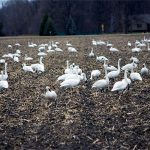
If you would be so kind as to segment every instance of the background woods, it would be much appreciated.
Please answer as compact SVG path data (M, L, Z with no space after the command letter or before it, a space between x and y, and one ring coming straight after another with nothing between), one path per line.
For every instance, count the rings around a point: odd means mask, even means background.
M95 1L89 0L58 0L30 0L32 1L24 0L12 0L6 2L0 10L0 35L19 35L32 34L39 35L37 34L44 35L56 35L56 34L60 35L89 34L98 34L102 32L101 25L104 24L104 32L107 33L123 32L124 33L129 32L129 16L133 15L146 14L150 14L150 1L146 0L131 0L133 1L128 0L124 1L120 0L93 0ZM45 16L47 16L46 22L44 23Z

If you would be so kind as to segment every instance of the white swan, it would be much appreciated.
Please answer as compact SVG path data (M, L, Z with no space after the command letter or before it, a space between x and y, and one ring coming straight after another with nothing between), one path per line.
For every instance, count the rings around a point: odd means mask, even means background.
M7 80L3 80L3 71L1 71L2 77L2 79L0 81L0 90L5 89L7 89L9 85L8 86L8 81Z
M2 64L5 63L5 59L0 59L0 63Z
M96 78L100 76L101 72L98 70L92 70L91 73L91 77L90 78L92 81L93 77L97 77Z
M32 68L31 66L27 66L24 62L22 65L23 66L23 70L26 72L33 72L34 73L35 72Z
M112 47L114 45L112 44L107 41L106 47L107 46L108 47Z
M132 63L124 65L121 69L123 70L127 70L130 71L138 66L137 65L134 61Z
M127 77L127 70L125 70L124 73L124 79L120 81L117 81L113 86L112 90L110 91L122 91L126 89L129 83L128 84Z
M8 48L12 48L12 45L8 45Z
M65 72L65 74L71 73L72 72L72 68L71 70L69 66L69 61L67 59L66 64L67 62L67 66L64 72Z
M127 45L130 47L132 46L131 42L129 40Z
M5 63L5 73L4 74L0 74L0 80L7 80L8 76L7 71L7 63Z
M63 50L61 48L57 47L56 46L55 51L59 52L63 52Z
M19 58L16 56L13 57L14 62L19 62Z
M104 65L105 74L105 78L107 79L102 79L95 82L92 86L92 88L94 88L102 90L108 88L109 84L109 79L107 75L107 68L106 70L107 64L105 67Z
M94 57L93 47L92 49L88 56L90 57Z
M68 47L68 52L77 52L77 50L73 47Z
M45 56L48 55L44 52L40 52L39 51L38 56Z
M97 61L103 62L108 60L109 59L104 56L97 56L96 58L96 62Z
M148 68L147 68L145 63L144 62L143 67L140 72L142 76L143 75L147 75L149 71Z
M137 80L142 81L142 77L141 76L138 72L134 72L133 67L131 71L130 77L132 81L136 81Z
M118 63L118 67L117 71L112 71L107 74L107 75L109 79L113 79L119 76L120 72L120 64L121 58L119 58Z
M43 95L47 98L56 100L57 99L57 95L55 91L51 90L50 92L50 87L48 86L46 86L46 93Z
M25 56L24 60L27 61L33 60L33 58L32 57L28 57L26 53Z
M147 43L148 45L148 51L150 51L150 49L149 42Z
M67 41L66 44L66 46L72 46L72 44Z
M137 47L136 42L135 44L135 48L132 48L132 52L134 53L138 53L142 51L141 48Z
M33 70L38 72L39 73L46 71L45 70L44 64L42 62L43 57L40 57L40 62L36 64L32 64L31 66Z
M132 56L130 59L130 61L134 62L133 61L136 63L139 63L139 59L137 58Z
M116 52L120 51L116 48L112 47L111 46L109 50L111 51L109 52Z

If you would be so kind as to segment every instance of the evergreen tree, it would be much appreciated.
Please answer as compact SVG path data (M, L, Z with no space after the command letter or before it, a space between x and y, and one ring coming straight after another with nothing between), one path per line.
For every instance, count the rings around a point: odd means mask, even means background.
M53 23L50 17L48 17L47 21L45 26L44 35L56 35L56 31L54 27Z
M75 35L76 33L76 25L71 15L70 14L68 21L66 25L66 34L71 35Z
M44 32L47 20L48 20L48 16L49 15L45 14L42 20L40 27L40 33L38 34L43 35L44 35Z
M3 31L2 33L3 27L3 25L0 21L0 36L4 36Z

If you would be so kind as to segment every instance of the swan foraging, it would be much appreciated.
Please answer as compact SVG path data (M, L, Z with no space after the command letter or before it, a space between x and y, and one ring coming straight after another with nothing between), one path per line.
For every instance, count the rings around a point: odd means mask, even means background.
M125 70L124 73L124 79L120 81L117 81L113 86L112 90L110 91L122 91L126 89L129 83L128 84L127 75L127 70Z
M55 91L51 90L50 92L50 87L48 86L46 86L46 93L43 95L47 98L56 100L57 99L57 95Z
M116 52L120 51L116 48L112 47L111 46L109 50L111 51L109 52Z
M68 47L68 52L77 52L77 50L73 47Z
M91 72L91 76L90 78L92 81L93 77L99 77L101 73L99 70L93 70Z
M104 56L97 56L96 58L96 62L97 61L103 62L109 60Z
M143 67L140 72L142 76L143 75L147 75L149 71L148 68L147 68L145 63L144 62Z
M3 74L4 76L3 71L1 71L2 77L2 79L0 81L0 90L5 89L9 88L8 87L8 81L7 80L3 80Z
M68 76L60 85L60 87L71 88L78 86L81 81L86 81L86 77L85 73L80 74L82 75L75 75L75 74L72 76Z
M60 84L60 87L71 88L78 86L80 82L80 78L70 78L72 79L68 79L64 81Z
M24 60L27 61L33 60L33 58L32 57L28 57L26 53L25 56Z
M33 72L34 73L35 72L32 68L31 66L27 66L24 62L22 65L23 66L23 70L26 72Z
M104 66L105 74L106 79L102 79L95 82L92 86L92 88L100 89L102 91L104 89L108 88L109 84L109 79L107 75L107 68L106 70L107 66L108 65Z

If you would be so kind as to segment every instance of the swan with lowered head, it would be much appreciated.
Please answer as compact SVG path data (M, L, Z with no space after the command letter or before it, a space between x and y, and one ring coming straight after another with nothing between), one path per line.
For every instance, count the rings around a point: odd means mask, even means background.
M33 60L33 58L32 57L28 57L26 53L25 56L24 60L27 61Z
M31 66L27 66L24 62L22 65L23 66L23 70L26 72L33 72L34 73L35 72L32 68Z
M111 51L109 52L118 52L119 50L118 49L111 46L109 50Z
M147 75L149 71L148 68L147 68L145 63L144 62L143 67L140 72L142 76L143 75Z
M80 74L82 75L74 75L74 77L69 78L71 77L69 77L64 80L60 85L60 87L71 88L78 86L81 81L86 81L86 77L84 73Z
M96 78L100 76L101 72L98 70L92 70L91 73L91 77L90 78L92 81L93 77L97 77Z

